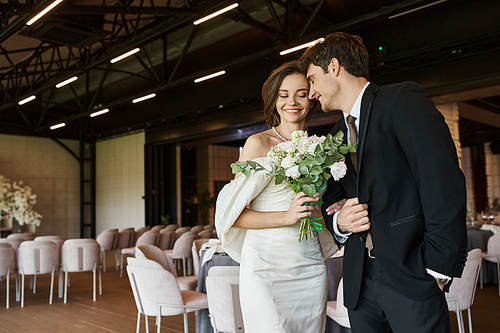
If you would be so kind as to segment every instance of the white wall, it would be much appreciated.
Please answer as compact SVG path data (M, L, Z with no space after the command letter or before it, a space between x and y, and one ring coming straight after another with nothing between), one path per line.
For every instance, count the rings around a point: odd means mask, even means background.
M145 215L144 188L144 155L145 133L140 133L117 138L96 142L96 236L105 229L116 228L121 229L129 227L141 227L145 225Z
M33 193L37 195L37 202L33 209L42 215L41 225L36 230L36 235L59 235L65 238L79 238L79 163L70 153L53 140L46 138L9 135L1 134L0 139L0 174L10 179L11 182L20 181L32 188ZM78 153L79 142L75 140L60 140L73 151Z

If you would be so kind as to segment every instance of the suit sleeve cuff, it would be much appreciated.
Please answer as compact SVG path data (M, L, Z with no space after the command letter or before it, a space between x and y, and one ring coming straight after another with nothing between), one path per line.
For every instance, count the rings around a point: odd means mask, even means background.
M434 271L428 268L426 268L427 273L432 276L436 278L445 279L450 279L451 281L451 277L445 275Z
M338 229L337 223L337 219L339 212L336 212L333 216L332 220L333 228L335 235L336 240L341 244L345 243L350 235L351 235L351 232L341 233Z

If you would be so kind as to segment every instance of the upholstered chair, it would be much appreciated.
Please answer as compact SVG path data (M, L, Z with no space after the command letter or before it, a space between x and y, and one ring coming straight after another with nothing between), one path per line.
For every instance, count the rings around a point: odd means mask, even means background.
M6 277L6 308L9 309L9 295L10 279L10 275L16 274L16 291L18 291L18 282L16 268L16 252L9 243L0 243L0 277Z
M343 287L343 277L339 283L337 291L337 296L336 301L327 301L327 316L334 320L340 325L344 327L350 328L350 323L349 321L347 308L344 306Z

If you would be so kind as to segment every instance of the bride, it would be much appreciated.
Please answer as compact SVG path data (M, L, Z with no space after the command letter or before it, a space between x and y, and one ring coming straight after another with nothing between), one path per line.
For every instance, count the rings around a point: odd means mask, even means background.
M324 258L317 231L312 241L298 241L300 218L308 216L322 216L312 205L301 206L307 202L314 202L318 200L301 193L296 195L284 182L276 186L273 178L266 176L266 172L256 172L247 177L237 174L232 182L224 187L217 200L215 221L218 234L224 249L232 258L240 263L240 300L245 330L247 333L280 332L294 333L313 332L324 332L328 282ZM316 102L308 99L309 86L304 72L298 62L293 61L285 64L272 72L263 86L264 113L267 123L271 129L253 135L248 138L241 153L240 161L254 160L270 171L272 167L266 155L272 146L289 139L293 131L305 130L307 122L315 110Z

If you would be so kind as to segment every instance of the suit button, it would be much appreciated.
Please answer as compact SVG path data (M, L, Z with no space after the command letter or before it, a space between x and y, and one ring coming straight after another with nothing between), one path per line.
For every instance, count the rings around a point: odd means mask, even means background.
M359 239L361 243L365 243L365 241L361 235Z

